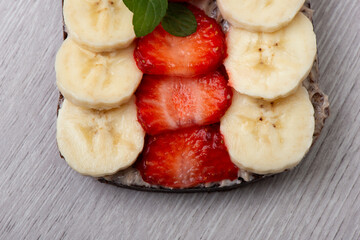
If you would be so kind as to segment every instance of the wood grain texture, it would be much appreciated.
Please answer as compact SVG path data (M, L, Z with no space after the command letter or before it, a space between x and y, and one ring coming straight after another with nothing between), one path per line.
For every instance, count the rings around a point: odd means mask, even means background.
M0 143L0 239L355 239L360 239L360 84L358 79L360 75L360 2L356 0L313 0L312 5L316 12L314 18L319 49L321 79L320 84L329 95L331 103L331 115L321 136L301 165L294 170L231 192L194 194L169 194L138 192L101 184L90 178L83 177L71 170L59 156L55 140L55 124L58 93L55 86L54 59L62 40L61 3L57 1L33 0L0 1L0 130L1 134Z

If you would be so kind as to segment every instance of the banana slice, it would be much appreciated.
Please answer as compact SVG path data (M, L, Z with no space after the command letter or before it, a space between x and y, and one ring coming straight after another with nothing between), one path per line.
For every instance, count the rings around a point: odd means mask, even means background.
M137 67L133 56L134 48L134 44L127 48L109 53L94 53L78 46L75 42L68 38L64 42L57 55L55 67L57 79L57 85L62 94L73 103L83 107L99 109L108 109L116 107L128 101L135 91L141 81L142 73Z
M300 87L295 94L288 97L269 102L244 95L235 92L233 98L233 103L225 115L221 120L221 133L224 135L225 143L229 151L230 157L234 164L243 169L258 174L264 174L277 173L293 167L297 165L308 151L312 143L315 123L314 116L314 110L309 98L307 91L304 87Z
M133 98L127 103L119 108L106 111L100 111L87 109L79 107L66 100L64 102L62 107L59 112L57 123L57 140L60 151L69 165L75 170L82 174L97 177L113 174L132 165L143 148L145 132L137 120L137 114L135 102L135 98Z
M284 97L294 92L303 80L308 76L314 61L316 54L316 38L314 33L312 24L307 17L300 12L291 23L283 29L274 33L254 33L244 30L232 27L230 29L227 37L228 57L225 61L225 66L229 75L229 82L238 92L259 98L263 98L269 100Z
M107 52L126 47L130 45L135 38L135 35L132 23L133 14L124 4L122 0L65 0L63 10L64 18L68 33L78 44L92 51L99 52Z
M278 30L287 25L296 15L304 4L305 0L241 0L217 0L220 11L224 18L230 22L234 26L256 32L273 32Z

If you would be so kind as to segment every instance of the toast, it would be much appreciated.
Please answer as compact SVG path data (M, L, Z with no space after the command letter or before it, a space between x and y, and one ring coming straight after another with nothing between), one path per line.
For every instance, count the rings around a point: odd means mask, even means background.
M179 192L206 192L230 190L235 188L267 178L274 175L263 175L255 174L245 171L240 172L238 179L232 181L228 180L200 185L194 188L178 189L165 188L151 185L143 181L141 176L137 169L131 167L109 176L96 178L100 182L114 185L120 187L145 191L168 192L174 193ZM315 111L315 130L313 136L313 143L317 140L325 123L325 121L329 115L329 105L328 98L319 87L318 83L319 79L318 59L316 59L309 75L303 83L308 92ZM207 14L213 18L222 26L224 31L226 32L228 28L228 24L222 17L216 5L216 1L210 0L198 2ZM301 10L311 21L313 12L310 7L308 0ZM65 98L60 94L58 104L58 112ZM64 23L64 39L68 38L67 37L66 29Z

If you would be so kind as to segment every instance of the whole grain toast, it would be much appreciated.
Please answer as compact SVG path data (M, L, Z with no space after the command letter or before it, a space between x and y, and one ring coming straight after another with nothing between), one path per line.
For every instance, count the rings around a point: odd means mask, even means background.
M261 175L250 173L245 171L241 171L238 179L231 181L228 180L201 185L193 188L181 189L175 189L165 188L157 186L153 186L143 181L138 171L134 168L130 167L113 175L97 178L98 181L114 185L119 187L145 191L167 192L176 193L207 192L231 190L275 175ZM315 59L311 72L302 85L308 90L309 96L315 111L315 130L313 136L313 144L318 138L329 114L329 105L328 96L318 87L319 75L318 58ZM216 5L216 0L204 0L200 3L207 14L217 20L225 32L228 30L228 24L222 17ZM309 0L307 0L301 11L312 21L313 11L311 8ZM57 111L61 108L64 98L60 92ZM64 23L63 27L64 39L67 38L66 28ZM64 157L60 154L61 158Z

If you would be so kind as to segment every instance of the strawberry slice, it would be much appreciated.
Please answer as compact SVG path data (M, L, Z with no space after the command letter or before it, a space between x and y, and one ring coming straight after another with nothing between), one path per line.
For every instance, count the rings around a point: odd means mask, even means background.
M137 169L139 170L144 181L150 184L173 188L184 188L193 187L203 183L215 182L228 179L235 180L238 175L238 169L231 161L219 129L219 124L209 126L190 128L155 136L148 136L142 157L136 164Z
M134 53L135 59L140 70L147 74L165 75L189 77L207 73L216 69L222 64L223 60L226 56L226 49L225 36L217 22L213 19L209 17L201 10L188 4L188 7L195 15L198 25L197 31L192 35L185 37L177 37L167 33L160 24L153 32L146 36L139 39L137 47Z
M227 86L227 81L223 75L218 71L204 76L190 78L163 76L145 75L136 93L136 100L138 115L138 119L147 133L152 135L167 131L194 126L203 125L219 122L221 118L231 104L232 94L231 88Z

